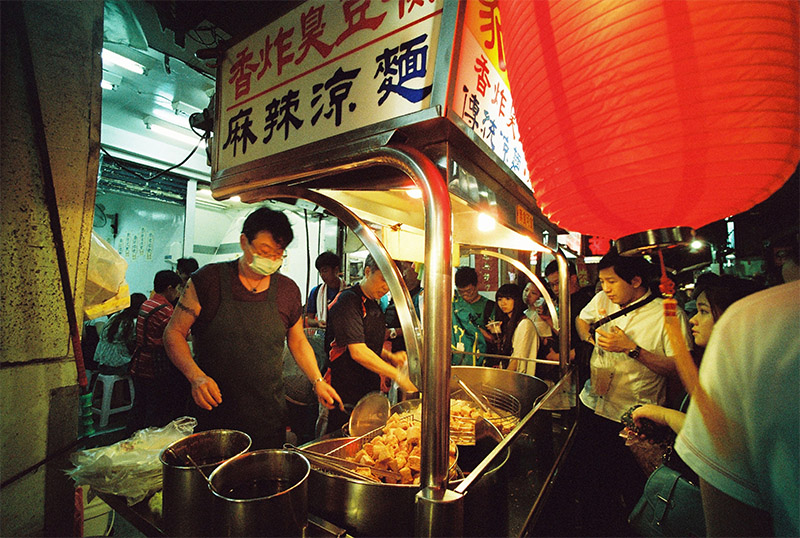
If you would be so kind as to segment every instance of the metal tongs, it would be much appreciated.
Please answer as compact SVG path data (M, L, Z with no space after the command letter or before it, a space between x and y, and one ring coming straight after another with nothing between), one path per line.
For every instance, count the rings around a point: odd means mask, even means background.
M493 407L485 396L480 396L475 392L462 380L455 375L454 378L460 386L466 393L481 409L485 414L490 412L502 416L504 412L496 409Z
M358 463L338 457L317 453L309 450L303 449L288 443L284 445L284 449L297 452L303 455L314 465L323 469L335 472L351 478L369 482L382 483L379 479L355 472L359 468L368 468L373 474L394 480L399 482L401 478L399 473L389 470L378 469L372 466Z

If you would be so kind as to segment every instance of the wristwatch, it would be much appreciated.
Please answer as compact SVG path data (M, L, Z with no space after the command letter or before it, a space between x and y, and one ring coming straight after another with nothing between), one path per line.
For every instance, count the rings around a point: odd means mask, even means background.
M638 359L641 351L641 347L639 345L635 345L637 346L632 350L628 351L627 354L630 358L637 359Z
M395 339L397 336L397 330L394 328L389 328L388 332L389 336L389 339Z

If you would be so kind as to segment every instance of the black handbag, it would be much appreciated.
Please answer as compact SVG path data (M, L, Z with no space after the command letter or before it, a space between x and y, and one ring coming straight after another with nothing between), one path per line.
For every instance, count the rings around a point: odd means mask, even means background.
M628 519L629 524L642 536L658 537L665 536L706 536L704 515L699 485L690 481L680 472L663 463L651 474L646 483L643 494L632 511Z

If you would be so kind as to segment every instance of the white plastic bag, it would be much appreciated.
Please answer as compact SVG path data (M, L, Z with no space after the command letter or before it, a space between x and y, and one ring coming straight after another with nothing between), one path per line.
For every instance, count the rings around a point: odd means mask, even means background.
M125 260L112 246L93 231L91 237L91 242L84 301L84 309L103 303L117 295L124 282L128 264Z
M70 458L75 468L66 472L76 482L76 486L88 485L100 492L126 497L129 505L135 504L162 488L162 470L159 458L161 451L173 442L192 434L197 422L193 417L179 417L163 428L147 428L136 432L129 438L108 446L74 452Z

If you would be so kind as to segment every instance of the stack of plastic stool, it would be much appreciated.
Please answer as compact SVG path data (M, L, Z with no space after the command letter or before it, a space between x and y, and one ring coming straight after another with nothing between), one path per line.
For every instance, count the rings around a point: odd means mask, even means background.
M117 413L129 411L132 407L134 398L134 386L133 381L130 375L117 375L98 373L95 378L93 392L96 393L98 384L102 384L102 398L100 408L92 406L92 413L100 415L99 427L102 428L108 425L110 415ZM129 387L130 395L130 400L127 404L111 408L113 389L117 382L127 382Z

